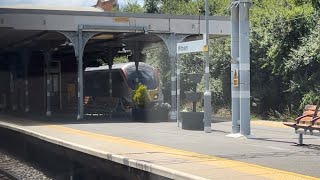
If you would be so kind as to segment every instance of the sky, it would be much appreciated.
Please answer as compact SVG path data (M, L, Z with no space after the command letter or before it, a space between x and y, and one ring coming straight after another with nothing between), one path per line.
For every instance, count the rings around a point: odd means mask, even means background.
M53 5L60 6L92 6L96 4L97 0L0 0L0 6L3 5L10 5L23 4L42 5L50 5L55 6ZM118 0L120 7L124 5L129 0ZM137 0L137 2L141 5L143 4L143 0Z

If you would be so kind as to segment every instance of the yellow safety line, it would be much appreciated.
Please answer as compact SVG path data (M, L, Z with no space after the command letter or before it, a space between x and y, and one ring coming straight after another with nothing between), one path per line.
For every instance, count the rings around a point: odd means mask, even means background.
M163 146L151 144L138 141L121 138L112 136L99 134L75 129L57 125L48 125L44 127L46 127L61 131L67 133L80 136L92 138L97 140L106 141L111 141L135 147L140 147L140 148L156 150L163 153L177 158L184 159L192 160L222 168L226 168L234 170L240 172L252 175L263 177L270 179L277 180L319 180L319 178L304 175L290 172L271 168L266 167L258 165L232 160L227 159L214 156L201 154L193 152L181 150Z
M272 127L281 128L292 128L287 126L286 126L281 122L269 121L259 120L257 121L251 121L252 124L262 126Z

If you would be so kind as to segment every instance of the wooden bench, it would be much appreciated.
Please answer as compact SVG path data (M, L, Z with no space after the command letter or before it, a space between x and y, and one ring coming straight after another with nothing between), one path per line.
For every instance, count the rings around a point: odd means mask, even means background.
M299 145L302 145L303 143L303 135L313 135L320 136L320 114L319 105L306 105L303 112L302 116L299 117L295 119L295 122L284 122L283 124L290 127L294 128L296 133L299 134Z
M102 115L104 116L108 115L111 120L112 116L112 113L117 112L121 112L125 114L125 118L127 118L126 116L127 112L125 108L124 109L122 101L120 98L114 97L99 97L85 96L84 99L84 110L85 114L94 115L98 115L98 116Z

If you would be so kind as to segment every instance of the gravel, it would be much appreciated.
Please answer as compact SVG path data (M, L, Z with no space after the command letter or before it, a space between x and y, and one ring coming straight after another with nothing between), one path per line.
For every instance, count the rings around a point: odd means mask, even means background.
M0 168L5 170L24 180L51 180L50 178L46 177L46 175L41 172L31 165L24 162L18 159L17 159L5 152L0 151Z

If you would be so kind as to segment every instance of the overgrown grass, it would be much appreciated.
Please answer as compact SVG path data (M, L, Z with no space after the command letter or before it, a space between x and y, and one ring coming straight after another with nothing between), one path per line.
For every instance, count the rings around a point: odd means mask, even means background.
M292 112L286 111L282 113L281 113L275 110L270 110L268 117L269 117L268 120L275 121L280 121L284 122L293 121L296 117L300 116L298 114L298 112Z

